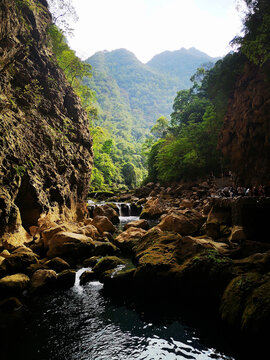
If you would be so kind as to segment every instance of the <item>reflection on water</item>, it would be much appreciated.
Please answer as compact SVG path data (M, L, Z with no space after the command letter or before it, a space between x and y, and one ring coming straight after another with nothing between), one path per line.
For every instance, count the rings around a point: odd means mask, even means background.
M1 360L15 359L40 360L125 360L139 359L143 360L174 359L197 359L201 360L214 359L233 359L232 357L223 355L213 348L209 348L200 341L193 330L184 326L179 322L164 323L143 321L135 311L122 307L115 306L101 294L102 285L98 282L93 282L81 287L77 280L76 285L70 290L58 292L37 299L28 304L28 310L12 319L1 321Z

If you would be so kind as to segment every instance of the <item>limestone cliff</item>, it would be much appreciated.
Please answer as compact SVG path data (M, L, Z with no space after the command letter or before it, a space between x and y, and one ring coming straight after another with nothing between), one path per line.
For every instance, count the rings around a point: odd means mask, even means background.
M260 67L250 64L246 64L244 72L240 79L237 81L233 97L230 101L224 124L220 138L219 145L224 154L231 160L233 170L236 176L236 180L239 184L247 186L266 184L270 179L270 76L270 63L268 62L264 67Z
M73 218L80 215L87 195L92 163L92 146L87 117L80 104L79 100L67 82L62 70L58 67L48 46L47 28L51 21L46 0L1 0L0 5L0 245L7 241L23 242L28 236L25 230L36 223L41 214L50 212L56 216Z

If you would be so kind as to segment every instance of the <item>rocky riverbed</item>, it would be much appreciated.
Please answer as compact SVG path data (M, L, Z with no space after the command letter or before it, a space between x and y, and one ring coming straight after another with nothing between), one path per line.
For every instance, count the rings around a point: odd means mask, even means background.
M269 211L270 199L264 198L243 198L225 199L215 198L216 188L206 182L200 184L184 184L168 188L164 188L151 184L132 193L109 199L107 203L93 207L83 221L78 223L54 221L49 217L44 216L39 219L38 226L29 228L33 240L20 247L13 246L8 242L1 248L0 259L0 305L1 311L13 311L23 306L26 298L50 292L54 289L73 287L75 280L75 269L79 266L90 267L80 277L81 286L92 280L97 280L104 284L104 290L110 297L134 307L154 303L164 308L172 306L176 309L195 309L199 316L200 311L215 315L230 334L236 334L243 342L250 338L254 344L264 344L267 335L265 331L270 315L270 244L267 237L267 226L262 230L263 222L258 223L258 232L256 237L256 225L251 233L249 223L253 214ZM121 230L116 226L119 222L119 201L128 200L135 212L140 209L140 219L130 222ZM155 226L151 222L154 218Z

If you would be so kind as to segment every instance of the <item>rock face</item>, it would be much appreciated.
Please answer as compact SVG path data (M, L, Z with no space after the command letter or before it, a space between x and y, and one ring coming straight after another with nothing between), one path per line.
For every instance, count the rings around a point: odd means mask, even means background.
M36 225L41 213L51 213L58 217L81 218L85 210L84 205L87 194L92 162L92 143L88 127L88 119L80 104L79 100L67 82L63 72L57 65L48 46L47 29L51 22L46 0L17 1L13 0L2 0L0 6L0 168L0 244L11 243L16 246L30 240L26 232L30 226Z
M240 184L247 186L265 184L270 180L269 170L270 164L269 151L270 153L270 94L269 71L269 62L262 68L253 65L247 64L243 74L237 83L233 97L229 103L228 110L225 119L219 142L219 146L223 152L231 161L233 169Z

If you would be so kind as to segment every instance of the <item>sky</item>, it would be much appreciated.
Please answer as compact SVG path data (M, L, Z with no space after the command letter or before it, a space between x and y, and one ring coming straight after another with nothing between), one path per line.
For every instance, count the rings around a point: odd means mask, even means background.
M229 43L241 30L241 13L236 10L236 0L73 0L73 4L80 19L73 25L74 31L73 37L69 38L69 44L81 58L85 59L98 51L108 50L109 51L120 48L125 48L135 54L139 60L145 63L155 55L167 50L173 51L183 47L187 48L194 47L214 57L226 55L231 49Z

